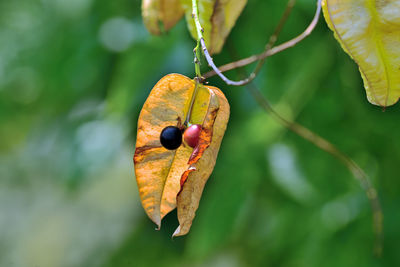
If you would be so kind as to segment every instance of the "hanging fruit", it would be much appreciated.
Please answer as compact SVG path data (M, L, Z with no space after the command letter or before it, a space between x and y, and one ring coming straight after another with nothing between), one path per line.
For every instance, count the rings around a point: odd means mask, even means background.
M153 88L143 107L139 116L136 147L134 157L135 173L142 205L150 219L160 227L162 218L176 207L178 211L178 218L180 225L174 235L185 235L189 230L200 200L203 189L215 165L219 149L229 118L229 105L224 95L218 88L199 84L196 91L196 81L179 74L169 74L161 79ZM182 143L182 131L190 109L191 111L189 120L192 125L186 129L185 143ZM191 107L192 97L195 98Z

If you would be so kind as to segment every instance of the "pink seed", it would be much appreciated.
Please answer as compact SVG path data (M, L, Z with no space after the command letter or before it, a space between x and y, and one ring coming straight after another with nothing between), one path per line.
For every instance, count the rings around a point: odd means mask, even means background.
M199 141L199 138L202 127L198 124L194 124L187 128L184 133L184 140L189 146L193 148L196 147Z

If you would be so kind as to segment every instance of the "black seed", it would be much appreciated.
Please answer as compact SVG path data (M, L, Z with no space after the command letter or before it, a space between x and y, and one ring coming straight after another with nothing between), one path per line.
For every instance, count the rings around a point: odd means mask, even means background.
M182 143L182 130L175 126L168 126L162 130L160 137L160 141L161 143L166 149L173 150L177 149Z

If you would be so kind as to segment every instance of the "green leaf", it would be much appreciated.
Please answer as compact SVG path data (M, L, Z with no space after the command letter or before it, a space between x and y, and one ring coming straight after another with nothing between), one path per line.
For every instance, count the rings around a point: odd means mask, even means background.
M357 0L322 0L324 16L328 25L334 33L335 37L344 49L358 65L364 84L369 102L373 104L385 107L395 104L398 100L400 96L400 0L387 1Z

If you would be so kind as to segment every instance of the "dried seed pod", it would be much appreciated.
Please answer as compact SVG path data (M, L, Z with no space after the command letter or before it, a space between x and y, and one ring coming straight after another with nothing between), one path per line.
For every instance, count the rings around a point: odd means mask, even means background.
M180 129L190 109L192 96L195 92L195 81L179 74L171 74L164 77L154 86L141 111L138 121L136 148L134 156L135 174L142 204L149 217L160 227L162 218L172 210L176 208L180 227L175 231L174 236L185 235L189 231L205 185L215 165L219 149L229 118L229 105L224 95L218 88L199 84L194 102L191 110L190 121L194 124L202 125L195 149L182 145L173 150L167 150L160 135L165 129L173 129L172 137L176 135L181 138Z

